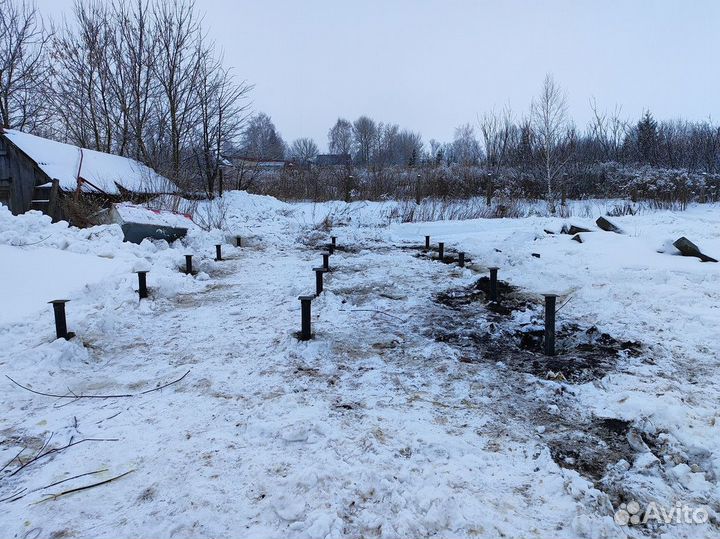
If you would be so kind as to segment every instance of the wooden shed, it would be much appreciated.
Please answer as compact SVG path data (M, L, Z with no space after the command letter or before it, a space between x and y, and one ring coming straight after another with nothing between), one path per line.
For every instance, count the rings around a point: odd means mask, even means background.
M38 210L49 215L55 220L64 218L61 200L66 196L101 196L108 204L139 195L150 196L156 194L176 193L177 189L171 182L140 162L124 157L82 148L10 129L0 129L0 204L6 205L15 215L31 210Z

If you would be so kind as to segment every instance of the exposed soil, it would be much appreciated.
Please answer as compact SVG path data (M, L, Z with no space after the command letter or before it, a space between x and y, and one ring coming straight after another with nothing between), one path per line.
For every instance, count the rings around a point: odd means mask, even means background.
M489 277L482 277L472 286L456 290L446 291L435 296L436 302L452 310L435 319L430 333L435 340L452 344L463 350L463 361L501 361L513 370L571 383L583 383L601 378L614 367L618 358L627 355L638 355L642 347L639 343L618 341L606 333L600 333L594 326L584 330L575 324L561 324L556 332L556 356L543 355L544 332L541 324L518 326L510 323L509 316L518 311L537 311L536 318L541 321L542 315L537 297L502 281L497 282L499 302L488 302L490 282Z
M426 249L422 246L412 246L408 247L403 247L404 250L410 250L419 251L415 256L418 258L428 258L434 261L441 262L447 264L455 264L459 261L458 254L459 253L446 249L442 259L438 256L438 252L436 248ZM466 265L470 264L473 260L466 255L465 262Z
M624 459L631 462L636 452L630 445L627 439L630 423L623 420L612 418L599 418L593 417L588 422L570 425L560 425L556 432L550 432L547 441L553 459L561 467L575 470L582 475L597 482L604 477L609 467Z
M463 353L461 361L468 362L484 361L493 363L502 362L514 371L532 374L538 377L574 384L585 383L602 378L615 366L618 356L624 351L622 348L605 345L582 344L573 348L560 350L556 356L545 356L539 351L534 351L530 348L541 347L542 333L535 330L528 332L506 332L502 331L495 333L479 331L466 328L457 328L451 329L446 326L431 330L431 335L436 341L449 343L461 349ZM557 334L558 340L576 337L576 335L562 331Z
M355 253L359 252L359 248L339 244L334 247L334 252L347 253ZM331 244L328 244L323 247L324 251L330 252Z
M490 278L486 276L477 280L474 285L456 290L446 291L436 295L437 302L453 309L460 309L464 306L477 303L486 303L485 309L493 313L501 315L508 315L517 310L525 311L529 306L537 304L536 296L523 292L518 288L500 280L497 281L498 302L490 302Z
M501 363L514 372L529 374L547 380L559 381L558 396L567 395L568 384L581 384L600 379L613 370L623 357L639 355L641 351L640 343L620 341L594 327L582 328L577 324L560 322L556 335L556 356L543 355L543 298L501 281L497 282L498 302L490 302L490 278L482 277L470 286L438 293L434 299L441 308L434 312L428 323L428 336L450 345L460 351L460 361L468 363ZM561 413L552 413L544 406L528 402L526 409L519 413L537 427L558 466L575 470L601 488L610 467L623 459L632 462L637 452L628 442L629 422L619 419L588 416L577 410L563 409ZM526 313L519 319L531 319L531 323L519 323L515 314Z
M437 246L432 246L429 250L423 245L403 245L396 248L402 251L407 251L416 252L415 257L418 258L429 259L447 264L456 264L459 259L459 253L453 249L446 248L442 259L439 258ZM465 264L468 265L473 261L466 253L465 260Z

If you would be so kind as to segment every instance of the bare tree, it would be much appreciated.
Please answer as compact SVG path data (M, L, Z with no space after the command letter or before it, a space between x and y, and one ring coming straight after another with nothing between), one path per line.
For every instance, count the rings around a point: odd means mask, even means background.
M154 76L154 65L157 53L158 41L152 24L149 0L117 0L114 4L113 23L116 29L111 45L111 53L116 75L113 79L113 88L124 110L122 132L121 152L146 163L159 167L157 151L151 150L158 147L152 140L158 134L152 129L159 99L159 86Z
M695 126L691 135L690 147L693 154L692 160L697 162L697 168L703 170L707 173L716 173L720 167L720 127L714 126L710 120Z
M372 164L374 168L381 169L385 166L395 164L397 160L397 146L396 142L400 132L400 127L396 124L388 124L378 123L374 145Z
M445 144L440 142L435 139L430 139L429 144L430 147L429 152L429 157L430 161L436 165L440 165L444 157L444 150Z
M263 113L258 113L249 120L243 132L242 136L241 151L245 157L262 160L281 160L285 158L286 148L285 143L268 114Z
M609 161L619 161L623 143L626 136L628 127L627 122L621 118L622 107L617 104L611 113L600 110L594 97L590 102L590 105L593 115L588 131L590 137L594 139L601 147L603 151L603 159Z
M108 6L98 3L85 3L77 2L74 9L75 22L66 22L62 32L53 40L54 78L52 86L53 108L59 116L62 132L58 133L59 137L81 146L105 152L114 151L113 143L117 138L118 126L122 125L121 110L111 82L112 70L109 61L113 30L109 22Z
M231 147L240 135L248 106L244 101L251 88L244 83L236 84L230 72L222 67L221 62L208 55L204 57L201 63L199 79L196 87L200 117L200 121L197 127L198 134L194 137L197 172L205 179L206 191L209 197L213 197L217 179L218 193L222 196L224 175L222 154L225 148Z
M542 89L539 97L533 100L531 107L531 120L534 133L537 138L543 161L544 176L547 186L547 197L549 202L553 202L553 182L567 162L568 158L560 154L569 139L569 127L565 94L555 82L551 74L547 74L544 80Z
M224 68L222 58L204 34L192 0L115 0L111 3L77 0L73 20L66 22L62 32L53 41L54 68L52 90L57 124L63 128L58 137L81 146L133 157L192 189L205 187L209 194L222 183L221 155L228 146L236 146L246 115L245 97L251 88L243 82L237 82L229 70Z
M507 163L510 151L514 142L517 137L517 129L514 124L511 109L508 106L499 113L494 110L484 113L479 120L480 129L483 139L484 148L487 165L496 172Z
M175 0L154 4L153 16L158 43L157 56L153 64L156 77L161 89L164 119L168 124L169 161L169 172L172 178L179 178L182 156L182 148L187 142L197 117L199 97L195 89L201 75L202 63L208 53L204 43L200 21L196 13L194 0Z
M367 116L360 116L353 124L353 133L355 145L357 149L357 155L356 159L358 164L363 165L367 165L370 163L373 144L377 134L377 127L374 121Z
M417 165L421 157L423 150L422 136L418 133L407 130L402 130L396 137L394 143L395 148L394 153L396 157L395 165L408 166L412 167Z
M50 74L48 67L47 46L51 33L45 29L44 22L35 5L22 0L0 0L0 123L2 127L33 131L41 127L47 112L45 108L46 101L42 96Z
M473 126L469 124L465 124L455 129L455 137L452 146L453 156L453 160L464 165L472 165L477 164L481 156L481 148L476 138Z
M353 136L353 131L352 124L345 119L339 118L333 127L328 131L328 140L329 152L337 154L350 154L352 148Z
M291 158L304 165L317 156L319 152L316 143L310 138L299 138L292 143L290 150Z

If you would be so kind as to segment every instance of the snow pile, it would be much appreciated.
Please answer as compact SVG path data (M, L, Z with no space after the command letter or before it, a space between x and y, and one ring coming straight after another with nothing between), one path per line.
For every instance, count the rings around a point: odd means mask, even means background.
M182 214L145 208L129 204L117 204L113 206L124 220L189 228L188 236L169 245L166 241L145 240L139 245L123 242L124 235L119 224L101 225L84 229L70 228L66 222L52 223L50 217L33 211L14 217L5 206L0 206L0 245L13 246L3 249L3 267L0 271L0 294L7 306L2 315L2 322L18 321L33 313L50 311L47 301L63 296L75 301L87 293L87 285L122 286L125 299L133 298L132 290L137 286L134 270L150 270L149 281L154 284L158 293L169 296L180 291L198 290L198 282L177 271L185 265L185 254L194 254L194 268L200 272L200 283L218 266L213 260L216 244L221 244L226 255L235 251L235 236L242 236L244 245L251 245L255 242L269 246L284 246L294 242L312 227L301 210L271 197L231 191L223 199L194 205L185 204L196 211L195 218L211 223L214 216L225 230L207 226L211 230L204 231ZM85 256L68 256L69 253ZM36 281L44 277L42 284Z
M18 250L12 247L0 245L0 259L3 263L0 267L0 279L4 308L0 313L0 324L30 315L39 310L41 305L55 299L66 299L87 284L97 283L110 276L115 268L111 261L93 256L78 254L46 248L30 250Z
M192 213L194 221L203 228L221 228L227 232L228 241L236 236L240 236L251 244L257 241L270 245L281 246L312 243L313 239L320 236L327 236L327 231L334 227L343 227L343 232L350 241L365 239L370 235L378 237L385 234L381 227L387 224L386 203L360 202L347 203L339 201L333 201L321 203L286 203L269 196L255 195L242 191L231 191L211 201L204 201L197 204L188 201L181 205L181 211Z
M171 297L178 293L196 291L207 286L208 273L214 269L215 243L224 244L226 251L235 247L224 241L224 234L219 230L204 232L193 225L186 237L170 245L164 241L145 240L139 245L123 242L124 235L119 224L94 226L86 229L70 228L66 222L52 223L50 217L34 211L14 217L5 206L0 206L0 242L3 264L0 270L0 295L3 299L2 323L20 322L35 313L40 313L50 329L51 309L47 302L54 299L69 299L74 301L70 309L81 310L88 304L103 301L103 296L112 295L116 301L128 302L136 300L137 278L133 271L149 270L148 279L159 297ZM195 254L194 268L200 272L198 280L180 273L185 264L185 254ZM88 297L88 290L93 290L97 293Z
M127 203L115 204L113 208L122 223L135 223L188 229L196 226L190 214L184 214L163 210L151 209L136 205Z

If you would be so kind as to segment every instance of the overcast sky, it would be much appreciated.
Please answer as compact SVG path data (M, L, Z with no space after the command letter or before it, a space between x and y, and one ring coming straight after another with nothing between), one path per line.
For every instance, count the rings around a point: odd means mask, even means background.
M550 72L567 93L569 108L579 127L585 127L590 115L589 100L593 95L601 106L611 108L620 103L626 116L635 119L648 107L658 119L681 117L691 119L720 118L720 1L578 0L502 0L491 1L451 0L301 0L204 0L197 3L205 13L205 27L225 52L225 60L241 78L255 85L252 95L253 109L268 113L287 142L302 136L314 137L322 149L327 145L327 131L339 115L352 120L363 114L421 132L424 139L452 140L454 127L475 120L483 111L509 104L518 115L525 114L546 73ZM35 0L42 11L56 18L70 11L73 0Z

